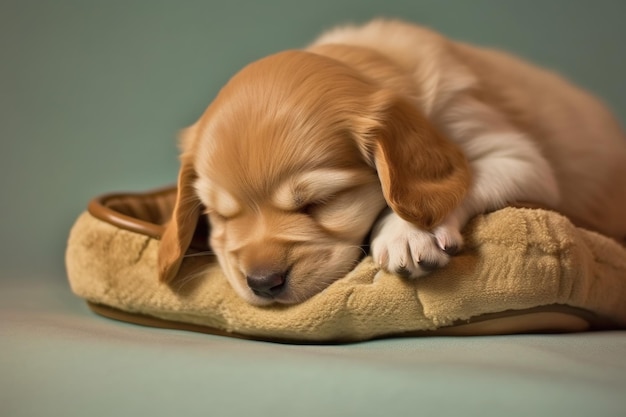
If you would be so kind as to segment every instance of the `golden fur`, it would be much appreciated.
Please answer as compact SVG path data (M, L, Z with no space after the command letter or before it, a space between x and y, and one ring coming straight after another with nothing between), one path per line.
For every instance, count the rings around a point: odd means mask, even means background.
M414 278L443 265L462 244L460 231L471 216L522 200L556 209L583 225L619 239L626 237L626 138L608 111L594 98L556 76L503 53L454 42L424 28L395 21L376 20L360 27L344 27L328 32L305 50L280 52L248 65L229 81L197 123L183 132L177 206L160 245L159 260L161 279L167 282L177 277L179 264L203 209L211 222L210 243L231 284L242 297L253 304L294 303L308 298L348 272L361 257L363 242L371 231L371 253L383 268Z

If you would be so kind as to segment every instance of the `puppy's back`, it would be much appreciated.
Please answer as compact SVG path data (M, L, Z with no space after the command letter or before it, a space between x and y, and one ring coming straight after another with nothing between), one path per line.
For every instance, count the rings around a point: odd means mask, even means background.
M433 121L446 119L441 115L459 98L470 97L497 110L509 123L535 141L553 168L561 193L561 200L556 209L568 215L584 226L590 227L621 239L626 238L626 137L620 125L605 105L595 97L555 73L535 66L504 52L453 41L429 29L395 20L376 20L361 26L344 26L323 34L313 45L335 43L370 48L384 55L409 75L417 90L415 103Z

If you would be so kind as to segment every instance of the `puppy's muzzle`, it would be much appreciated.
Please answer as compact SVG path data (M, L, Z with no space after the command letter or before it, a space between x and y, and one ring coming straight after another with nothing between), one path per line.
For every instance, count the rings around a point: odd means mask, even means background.
M287 280L288 272L277 272L273 273L250 275L246 276L247 284L254 294L260 297L270 299L274 298L284 291Z

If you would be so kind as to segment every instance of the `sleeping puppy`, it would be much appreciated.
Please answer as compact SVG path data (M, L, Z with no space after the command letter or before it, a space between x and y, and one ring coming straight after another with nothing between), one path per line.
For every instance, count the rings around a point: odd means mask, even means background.
M528 202L559 211L580 225L622 240L626 235L626 137L608 110L596 99L555 75L503 53L449 40L429 30L397 21L378 20L359 27L342 27L325 34L308 48L278 53L248 65L229 81L196 124L182 132L182 151L176 206L162 238L159 255L160 280L168 282L181 275L179 268L200 216L208 215L211 228L210 244L228 280L239 295L252 304L295 303L308 299L350 271L361 260L365 238L371 237L371 256L383 269L414 279L444 265L463 245L461 229L472 216L519 202Z

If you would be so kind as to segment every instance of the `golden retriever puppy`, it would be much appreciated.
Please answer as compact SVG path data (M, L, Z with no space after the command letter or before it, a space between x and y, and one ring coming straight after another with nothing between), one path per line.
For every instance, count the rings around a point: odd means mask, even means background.
M413 279L445 264L462 246L461 229L472 216L518 202L532 203L557 210L581 225L621 240L626 236L626 137L612 116L599 101L556 75L501 52L452 41L432 31L399 21L377 20L361 26L342 27L326 33L306 49L277 53L246 66L228 82L199 120L182 134L182 153L176 207L162 239L159 256L160 278L167 283L175 278L199 217L208 214L211 228L210 243L227 278L239 295L252 304L297 303L309 298L349 272L362 257L364 240L371 238L371 255L382 268Z

